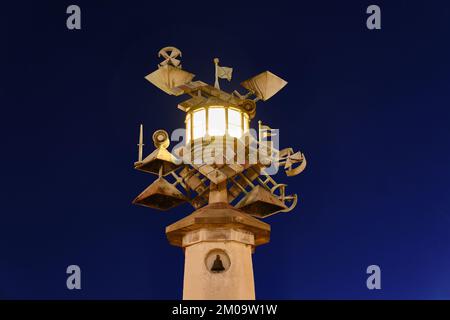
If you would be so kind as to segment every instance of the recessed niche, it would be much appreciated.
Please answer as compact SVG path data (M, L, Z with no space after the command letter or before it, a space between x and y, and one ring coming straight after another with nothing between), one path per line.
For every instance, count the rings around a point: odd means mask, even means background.
M231 264L230 258L229 257L225 251L220 249L214 249L209 252L206 256L205 260L205 264L208 271L215 274L216 273L220 273L224 272L228 270Z

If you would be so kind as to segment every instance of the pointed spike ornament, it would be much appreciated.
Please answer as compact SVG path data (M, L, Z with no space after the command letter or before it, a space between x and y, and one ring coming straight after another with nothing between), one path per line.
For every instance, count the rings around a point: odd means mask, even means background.
M140 124L140 131L138 147L138 162L141 162L143 157L143 145L144 147L143 138L143 124Z

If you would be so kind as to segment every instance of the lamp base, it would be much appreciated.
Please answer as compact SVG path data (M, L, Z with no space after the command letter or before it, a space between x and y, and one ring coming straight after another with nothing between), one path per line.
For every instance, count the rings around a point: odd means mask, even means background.
M255 293L252 258L252 254L256 246L269 242L270 232L270 225L248 215L226 203L212 203L196 211L190 215L165 228L169 243L184 248L185 257L183 299L188 300L255 300Z

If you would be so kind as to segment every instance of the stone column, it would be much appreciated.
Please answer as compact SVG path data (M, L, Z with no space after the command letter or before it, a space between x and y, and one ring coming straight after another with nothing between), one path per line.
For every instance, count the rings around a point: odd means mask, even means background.
M255 293L252 258L252 254L256 246L269 242L270 232L270 226L263 222L246 214L226 203L212 203L196 211L192 214L167 227L166 234L170 243L184 249L185 257L183 299L188 300L195 299L210 300L246 299L250 300L255 299Z

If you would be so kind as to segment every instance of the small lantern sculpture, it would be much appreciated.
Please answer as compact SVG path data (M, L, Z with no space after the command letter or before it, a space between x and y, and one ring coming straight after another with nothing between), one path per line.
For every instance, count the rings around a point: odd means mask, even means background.
M185 145L171 152L167 150L169 146L169 134L163 130L157 130L153 135L155 150L143 160L143 126L140 127L139 154L135 169L157 175L157 179L134 200L135 204L165 211L188 201L197 210L166 228L166 234L170 244L184 248L185 264L183 299L254 299L255 295L251 254L256 246L269 242L270 226L256 218L264 218L280 212L290 212L297 204L297 194L286 195L286 184L278 184L268 173L266 169L283 167L287 176L296 176L305 169L306 160L303 154L290 148L278 150L269 138L272 134L271 128L258 121L258 137L251 133L250 123L256 114L256 102L260 100L267 101L288 83L271 72L266 71L240 84L249 91L243 95L236 91L230 94L220 89L219 79L231 80L233 68L219 66L219 59L215 58L215 85L211 86L201 81L192 81L195 76L181 68L181 51L174 47L166 47L159 52L159 56L164 58L157 70L146 76L147 80L168 94L178 96L186 94L191 98L180 103L177 108L185 112Z

